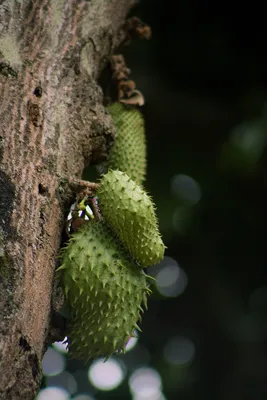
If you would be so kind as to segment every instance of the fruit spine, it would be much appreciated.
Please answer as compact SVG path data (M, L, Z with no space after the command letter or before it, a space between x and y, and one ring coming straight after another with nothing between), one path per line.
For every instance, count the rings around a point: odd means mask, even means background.
M103 175L97 192L101 213L121 241L132 257L138 261L142 267L154 265L163 259L165 247L160 236L158 228L158 222L155 213L154 204L141 186L137 185L127 174L117 170L110 170L107 174Z
M132 179L138 183L143 184L146 174L146 144L144 123L144 119L141 112L137 108L116 102L107 107L113 119L117 132L114 145L112 147L109 155L108 168L123 171Z
M126 343L132 335L134 328L138 329L137 322L141 319L142 303L147 307L147 295L150 291L146 282L146 276L129 258L120 244L103 221L90 221L82 226L78 232L73 235L63 252L62 263L60 268L66 297L70 308L70 316L67 334L69 341L70 353L76 358L89 359L101 356L108 357L115 351L124 351Z

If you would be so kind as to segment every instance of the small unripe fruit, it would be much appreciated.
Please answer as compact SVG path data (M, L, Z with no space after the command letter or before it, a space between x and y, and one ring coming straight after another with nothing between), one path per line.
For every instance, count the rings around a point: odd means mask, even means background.
M63 251L62 264L59 269L62 274L62 283L70 310L70 315L67 333L69 340L69 349L73 357L87 360L101 356L108 357L115 351L124 351L126 343L132 335L133 329L138 328L137 323L141 318L142 302L146 307L147 295L150 291L147 286L146 275L129 259L121 245L103 221L94 222L89 221L82 226L79 231L74 234L67 246Z
M146 145L145 134L144 119L142 113L137 108L116 102L107 107L113 119L117 132L114 145L112 147L109 155L108 168L123 171L133 180L140 184L144 182L146 174Z
M103 216L112 228L131 255L135 259L144 267L154 265L163 259L165 247L162 241L158 228L158 223L153 203L142 187L138 185L126 174L120 171L116 171L110 170L108 173L102 176L97 192L100 210Z

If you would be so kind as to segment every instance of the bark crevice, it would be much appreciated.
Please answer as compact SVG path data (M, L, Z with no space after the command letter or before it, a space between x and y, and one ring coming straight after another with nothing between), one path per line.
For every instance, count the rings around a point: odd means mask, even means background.
M122 27L128 12L135 1L130 0L54 1L37 0L13 1L5 0L0 5L0 200L0 399L34 399L38 391L41 378L41 362L47 338L51 316L51 297L56 259L60 246L66 208L70 200L70 192L67 182L70 178L80 178L85 166L105 160L114 137L114 127L111 119L102 104L102 93L97 83L97 78L113 52L123 38Z

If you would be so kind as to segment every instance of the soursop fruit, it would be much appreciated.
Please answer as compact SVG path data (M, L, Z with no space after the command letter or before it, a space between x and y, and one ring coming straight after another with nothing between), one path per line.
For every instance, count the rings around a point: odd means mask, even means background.
M144 121L143 115L137 108L116 102L107 107L113 119L117 133L115 138L115 142L109 154L108 168L123 171L130 177L139 184L143 184L146 174L146 145Z
M153 202L141 186L137 184L126 174L121 171L115 170L109 170L108 173L102 176L97 192L100 210L103 216L119 238L122 243L134 259L143 267L151 266L161 261L164 256L165 247L162 241L158 228L158 223Z
M150 291L147 285L147 275L134 264L115 237L103 221L90 221L82 226L79 231L75 233L63 251L62 264L59 269L62 276L62 283L70 311L70 315L67 333L70 353L73 357L87 360L101 356L108 357L115 351L124 351L127 342L132 335L134 329L138 327L137 322L141 319L142 303L147 307L147 295Z

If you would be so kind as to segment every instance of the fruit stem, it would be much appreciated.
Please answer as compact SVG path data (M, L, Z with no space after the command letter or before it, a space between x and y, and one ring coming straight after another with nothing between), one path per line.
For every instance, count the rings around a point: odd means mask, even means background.
M97 190L99 186L100 185L96 183L83 180L75 179L69 179L69 183L72 189L76 191L74 192L79 192L83 190L86 190L89 195L89 193L91 194Z
M97 202L97 198L95 197L91 197L90 200L90 205L92 209L94 216L96 220L97 221L98 221L102 220L102 216L99 209Z

